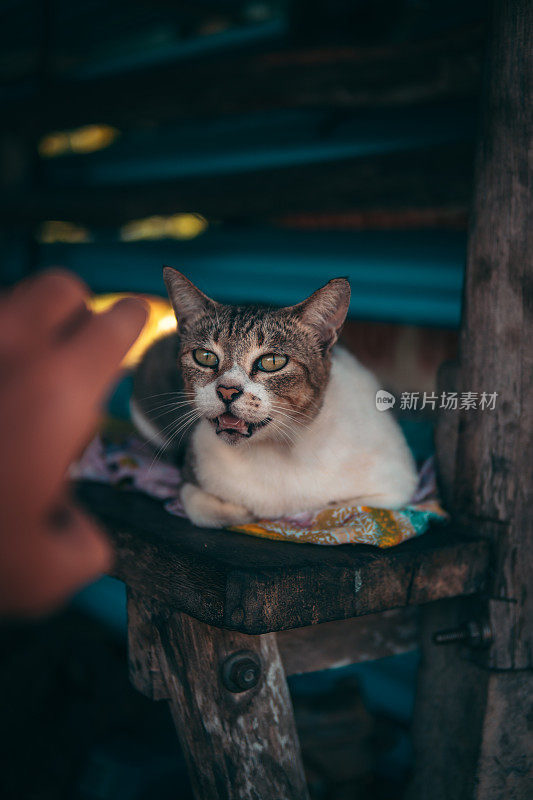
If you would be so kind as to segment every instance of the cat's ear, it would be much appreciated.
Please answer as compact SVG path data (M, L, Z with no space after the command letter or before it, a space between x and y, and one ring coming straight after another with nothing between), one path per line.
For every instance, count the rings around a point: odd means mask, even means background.
M163 269L163 275L170 300L174 310L179 329L186 325L193 319L205 313L213 310L216 305L215 301L211 300L188 279L178 271L166 265Z
M326 350L332 347L337 340L348 311L351 292L349 283L346 278L336 278L329 281L326 285L314 292L311 296L301 303L291 308L292 312L298 315L301 322L312 329L318 337L321 344Z

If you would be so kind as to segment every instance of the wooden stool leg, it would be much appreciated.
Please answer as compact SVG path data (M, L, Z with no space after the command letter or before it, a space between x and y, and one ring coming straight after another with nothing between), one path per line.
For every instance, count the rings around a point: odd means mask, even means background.
M212 627L181 613L175 613L165 620L150 611L142 601L130 596L130 667L135 685L155 699L162 696L161 684L165 687L176 729L187 760L195 796L200 800L308 800L308 796L290 697L274 634L250 636ZM254 683L254 662L260 669L258 683L252 688L236 691L249 680ZM242 654L231 662L226 661L236 654Z

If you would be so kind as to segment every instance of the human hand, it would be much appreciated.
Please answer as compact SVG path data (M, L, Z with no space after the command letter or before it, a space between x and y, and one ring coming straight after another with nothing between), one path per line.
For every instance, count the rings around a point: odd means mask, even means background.
M65 479L68 466L87 441L98 421L101 401L124 356L141 331L146 318L146 311L142 303L134 299L122 300L106 313L95 315L85 305L87 290L77 278L64 271L54 270L22 283L0 299L0 614L34 614L50 610L81 585L88 582L110 566L112 555L107 539L91 520L79 511L68 496Z

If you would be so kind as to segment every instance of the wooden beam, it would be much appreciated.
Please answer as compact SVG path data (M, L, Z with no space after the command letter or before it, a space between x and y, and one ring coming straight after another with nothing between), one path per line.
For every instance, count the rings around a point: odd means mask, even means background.
M350 231L357 230L417 230L430 229L467 230L468 209L466 205L440 206L426 208L413 206L393 208L346 209L336 213L297 213L273 218L270 222L278 227L300 230Z
M203 176L155 184L98 187L58 188L15 194L0 201L0 216L7 225L20 225L50 219L66 220L95 226L106 227L158 213L197 212L210 219L262 219L297 213L335 213L345 209L370 208L385 204L390 209L414 205L428 207L461 203L466 203L470 194L473 164L473 145L468 142L399 153L219 176Z
M378 659L415 650L418 644L418 610L413 607L382 612L347 620L335 621L277 633L277 642L286 675L307 673L345 666L365 661Z
M451 31L427 41L368 47L290 48L190 60L179 60L160 66L92 79L59 81L47 91L3 104L4 126L21 133L31 130L35 134L92 123L114 124L122 128L157 121L204 119L218 116L284 109L325 107L336 109L402 105L474 97L478 92L483 34L481 25Z

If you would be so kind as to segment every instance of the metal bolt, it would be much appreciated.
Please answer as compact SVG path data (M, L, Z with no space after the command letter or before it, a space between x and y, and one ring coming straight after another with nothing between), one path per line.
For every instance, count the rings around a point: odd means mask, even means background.
M493 640L493 633L487 620L471 620L456 628L439 631L433 635L433 642L438 645L447 644L458 643L462 642L471 647L477 648L489 646Z
M256 687L259 681L261 673L261 663L257 654L252 651L240 651L233 654L224 661L222 665L222 681L226 689L234 693L240 693Z

